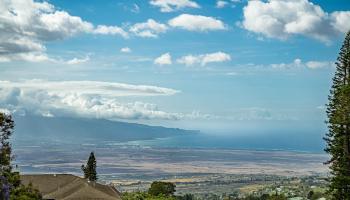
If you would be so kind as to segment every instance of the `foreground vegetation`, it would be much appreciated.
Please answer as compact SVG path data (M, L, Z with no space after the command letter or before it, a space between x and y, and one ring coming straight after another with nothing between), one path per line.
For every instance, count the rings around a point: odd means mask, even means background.
M313 177L284 179L283 181L276 182L276 184L261 183L260 185L252 184L244 186L238 190L235 187L231 192L223 193L218 193L209 189L206 194L200 193L195 190L191 191L187 194L180 191L175 192L175 184L164 182L153 182L148 190L146 191L127 192L123 193L123 200L200 200L302 200L306 199L310 200L329 199L331 198L326 193L327 188L325 182L317 176Z
M0 150L0 199L3 200L38 200L42 199L41 195L38 190L34 189L31 185L25 186L21 184L19 172L15 172L11 163L13 159L12 150L11 145L9 141L11 136L13 133L14 126L14 122L11 116L6 114L0 113L0 145L1 143Z
M193 195L177 196L174 195L176 191L175 188L176 188L175 184L168 182L161 182L155 181L157 182L153 182L147 192L141 192L125 193L122 195L122 199L125 200L177 200L175 199L184 200L189 200L193 199Z
M345 40L340 51L336 64L336 72L333 81L333 85L329 97L329 103L327 106L328 123L329 131L325 138L327 145L326 152L330 154L331 158L328 162L332 175L329 179L329 188L328 192L334 200L350 200L350 30L346 36Z
M171 196L163 195L165 194L154 195L150 194L147 192L135 192L131 193L124 193L122 197L123 200L196 200L200 198L196 198L193 194L186 194L182 196L175 195ZM274 194L276 195L263 194L265 195L257 196L251 195L246 197L240 198L236 197L212 198L214 199L235 200L287 200L287 198L283 195Z

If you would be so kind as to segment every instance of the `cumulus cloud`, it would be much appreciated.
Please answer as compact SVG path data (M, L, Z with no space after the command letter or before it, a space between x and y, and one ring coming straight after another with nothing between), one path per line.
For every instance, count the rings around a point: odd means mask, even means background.
M39 61L46 61L50 60L45 53L46 49L45 44L47 42L68 38L80 33L99 34L105 34L120 35L127 38L127 33L120 28L115 26L105 26L101 25L96 28L92 23L82 20L80 17L71 15L65 11L57 10L53 5L46 2L36 2L32 0L24 0L20 1L16 0L0 1L0 11L1 15L0 22L0 61L22 60L38 62Z
M200 7L196 2L189 0L151 0L149 3L154 6L159 7L161 12L170 12L188 7L189 8L200 8Z
M129 37L127 32L125 31L121 28L116 26L112 26L98 25L96 29L92 32L96 34L113 35L119 35L125 38L127 38Z
M248 1L248 5L243 8L244 15L244 19L242 23L242 27L249 31L271 38L276 38L284 40L293 35L303 35L309 37L328 43L336 36L349 30L350 12L348 11L339 11L331 13L324 12L321 7L306 0L288 0L284 1L274 0L262 1L258 0L256 1Z
M215 30L222 30L226 29L225 24L221 21L212 17L210 17L199 15L182 14L178 16L170 20L169 20L168 24L172 27L180 28L183 29L191 31L199 31L199 32Z
M142 23L137 23L130 27L129 31L140 37L146 37L153 38L157 38L159 33L164 33L166 32L168 28L167 25L159 23L152 19L148 19L146 22Z
M124 47L120 49L120 52L125 53L130 53L132 50L128 47Z
M231 56L230 55L223 52L215 52L215 53L196 55L187 55L182 57L177 60L178 63L184 64L188 66L199 64L202 66L204 66L208 64L208 63L219 62L223 62L231 60Z
M122 103L118 98L129 96L155 96L174 95L180 91L167 88L153 86L124 84L119 83L88 81L63 81L59 82L55 81L30 80L28 81L15 82L5 81L0 81L0 107L12 112L23 113L28 113L46 116L70 116L96 118L101 118L113 120L118 119L158 119L169 120L180 119L183 115L176 113L169 113L158 109L157 105L138 101L125 103Z
M228 5L228 2L222 0L218 0L216 3L216 8L223 8Z
M343 33L345 33L350 30L350 22L349 24L350 18L350 11L336 11L331 14L332 24L334 28Z
M155 59L154 62L155 64L162 65L168 65L172 64L172 61L170 53L165 53Z

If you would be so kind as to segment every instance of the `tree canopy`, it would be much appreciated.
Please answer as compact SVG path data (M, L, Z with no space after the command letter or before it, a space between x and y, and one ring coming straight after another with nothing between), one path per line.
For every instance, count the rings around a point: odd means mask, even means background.
M14 158L12 154L12 150L11 145L9 140L12 135L14 131L14 122L11 116L0 112L0 199L9 200L9 199L14 200L38 200L42 199L41 195L38 190L34 189L31 185L25 186L21 184L19 172L14 172L11 162Z
M350 30L346 36L340 51L336 64L336 71L333 79L333 83L329 97L329 102L327 106L328 126L329 130L325 138L327 145L325 151L330 154L331 158L327 163L330 167L331 172L331 176L329 179L329 190L328 192L333 199L340 200L350 200Z
M90 181L96 181L97 179L97 174L96 170L97 166L96 165L96 161L95 157L94 152L91 152L87 162L86 166L82 165L82 167L81 167L84 174L84 178L88 179Z
M162 195L169 196L173 196L176 190L175 191L175 187L176 187L174 183L166 182L165 182L156 181L152 183L150 189L149 187L148 193L155 196Z

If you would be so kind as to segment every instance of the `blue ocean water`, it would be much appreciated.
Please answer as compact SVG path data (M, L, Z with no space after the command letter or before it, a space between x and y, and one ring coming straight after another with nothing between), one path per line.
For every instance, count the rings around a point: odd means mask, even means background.
M306 152L322 153L325 147L325 143L322 138L323 137L322 133L303 133L305 134L287 133L255 134L246 135L222 134L212 134L198 133L200 134L183 135L165 138L160 138L152 140L144 140L127 142L127 144L132 145L173 148L203 148L226 149L238 149L261 150L282 150Z

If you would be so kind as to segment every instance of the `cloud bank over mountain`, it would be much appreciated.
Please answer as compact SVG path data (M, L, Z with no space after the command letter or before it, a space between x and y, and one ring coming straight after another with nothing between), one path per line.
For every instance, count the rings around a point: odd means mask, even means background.
M167 88L143 85L133 85L120 83L89 81L54 81L30 80L28 81L13 82L7 81L0 81L0 89L1 93L0 98L0 107L18 114L22 114L30 113L48 117L61 116L73 116L86 118L101 118L113 120L122 119L151 119L174 120L180 119L181 115L176 113L170 113L160 110L155 104L138 101L128 102L121 101L121 97L136 97L159 96L166 96L175 95L181 91Z

